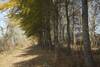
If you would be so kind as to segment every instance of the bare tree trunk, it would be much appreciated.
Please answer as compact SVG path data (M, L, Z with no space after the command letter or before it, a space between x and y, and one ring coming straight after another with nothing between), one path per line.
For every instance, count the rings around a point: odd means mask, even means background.
M91 45L89 36L89 32L88 21L88 5L87 1L89 0L82 0L82 13L83 11L82 16L82 21L83 35L83 39L84 49L84 53L85 63L87 67L96 67L94 63L94 62L91 50Z
M66 0L65 2L66 12L67 24L67 44L68 54L70 54L71 50L71 45L70 47L71 43L71 39L70 30L70 23L68 13L68 6L69 0Z

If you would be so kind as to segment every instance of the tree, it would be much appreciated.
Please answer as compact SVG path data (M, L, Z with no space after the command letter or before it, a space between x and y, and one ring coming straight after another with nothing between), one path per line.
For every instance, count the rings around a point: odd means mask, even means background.
M89 37L89 33L88 20L88 2L87 1L89 0L82 0L82 21L83 35L83 39L84 49L84 53L85 63L87 67L95 67L95 66L92 54L91 49L91 43Z
M50 28L50 15L51 9L50 11L51 7L51 2L52 4L51 0L47 0L43 1L39 0L30 0L32 1L25 0L21 0L23 1L19 1L20 6L19 4L18 9L18 10L22 10L21 11L17 16L17 18L23 18L20 23L20 27L21 26L24 31L25 29L25 33L28 37L35 36L39 37L39 44L43 46L41 47L48 46L46 45L50 46L51 45L50 41L51 43Z
M68 13L69 15L68 6L70 1L69 0L65 0L66 13L67 23L67 43L68 47L67 45L68 53L69 54L70 54L71 48L71 37L70 32L71 28L70 30L70 22L69 17Z

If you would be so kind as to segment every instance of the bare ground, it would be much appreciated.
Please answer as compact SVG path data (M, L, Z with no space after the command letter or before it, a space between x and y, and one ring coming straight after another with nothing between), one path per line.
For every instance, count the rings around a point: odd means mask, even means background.
M28 46L21 48L16 49L12 51L7 54L3 54L3 56L1 53L0 58L0 67L45 67L45 66L50 64L50 65L54 64L54 59L55 61L54 57L54 53L53 55L52 52L48 52L48 54L46 50L40 50L36 48L35 50L34 47L35 46L29 45ZM51 67L53 67L52 65Z
M59 57L58 62L56 59L56 55L54 51L44 50L39 48L38 50L37 46L35 49L33 45L30 45L26 46L22 48L18 48L12 51L7 54L0 55L0 67L85 67L84 64L83 60L84 61L81 55L81 52L77 52L76 55L74 51L73 56L65 56L64 54L64 57L62 53L60 56L62 57ZM100 52L96 52L98 51L94 52L95 55L96 53L95 57L96 55L95 59L97 64L97 67L100 67L99 63L100 61Z
M25 53L26 49L27 48L31 46L27 46L19 49L16 49L8 54L6 54L0 55L0 67L15 67L14 64L15 63L16 63L29 60L35 58L39 56L37 55L31 55L27 56L23 57L25 56L19 57L17 57Z

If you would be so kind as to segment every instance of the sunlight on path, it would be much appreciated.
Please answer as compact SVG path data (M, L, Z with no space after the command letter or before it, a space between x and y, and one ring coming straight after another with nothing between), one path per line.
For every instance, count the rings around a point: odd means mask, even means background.
M12 53L8 55L0 56L0 67L14 67L13 64L15 63L24 61L36 58L39 56L37 55L30 56L22 57L24 56L20 57L17 56L21 56L19 55L24 54L26 49L25 48L31 47L29 46L26 47L22 49L13 51Z

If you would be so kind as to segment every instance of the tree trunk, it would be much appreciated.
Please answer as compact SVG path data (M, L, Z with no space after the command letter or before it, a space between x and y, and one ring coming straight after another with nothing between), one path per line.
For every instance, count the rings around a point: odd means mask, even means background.
M70 47L71 43L71 39L70 30L70 23L68 13L68 6L69 0L66 0L65 2L66 12L67 24L67 44L68 54L72 53L71 52L71 45Z
M83 35L83 39L84 49L84 53L85 63L87 67L96 67L94 63L94 62L91 50L91 46L90 42L89 33L88 20L88 5L87 1L89 0L82 0L82 21Z

